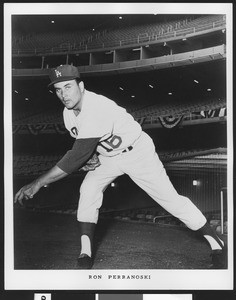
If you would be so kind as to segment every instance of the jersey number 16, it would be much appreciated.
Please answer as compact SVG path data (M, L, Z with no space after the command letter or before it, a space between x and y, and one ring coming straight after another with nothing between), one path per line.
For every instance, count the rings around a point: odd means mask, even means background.
M122 141L121 137L114 135L109 136L106 140L101 141L100 144L104 149L106 149L107 152L110 152L114 150L115 149L116 149L121 145Z

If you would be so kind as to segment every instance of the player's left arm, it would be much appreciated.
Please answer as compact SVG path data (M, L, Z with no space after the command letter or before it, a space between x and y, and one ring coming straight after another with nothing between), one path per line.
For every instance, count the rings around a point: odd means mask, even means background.
M15 203L18 202L21 204L23 199L27 200L32 198L40 189L42 187L51 183L59 180L65 177L70 174L84 165L94 152L100 139L101 138L90 138L86 139L80 139L76 140L71 150L68 151L56 165L47 172L42 175L29 184L22 187L16 194L14 200Z

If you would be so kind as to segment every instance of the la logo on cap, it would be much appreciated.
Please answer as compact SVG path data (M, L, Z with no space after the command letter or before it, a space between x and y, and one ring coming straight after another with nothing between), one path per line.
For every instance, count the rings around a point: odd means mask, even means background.
M57 78L62 76L62 73L56 69L55 68L55 73Z

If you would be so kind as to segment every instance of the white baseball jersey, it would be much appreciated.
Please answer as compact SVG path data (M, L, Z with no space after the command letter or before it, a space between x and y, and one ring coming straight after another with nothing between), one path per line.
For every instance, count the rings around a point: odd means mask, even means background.
M200 228L205 224L206 220L198 208L186 197L179 195L171 183L157 154L152 140L146 133L142 131L141 127L125 109L119 106L113 101L105 97L86 90L84 96L81 111L77 117L72 110L64 109L64 120L66 128L70 131L71 136L76 139L75 144L72 150L68 152L59 164L60 167L69 173L73 170L73 166L78 167L87 159L90 154L89 149L95 147L101 155L99 156L101 165L93 171L87 173L80 189L80 198L78 208L77 217L78 221L84 222L97 223L99 210L102 204L104 190L116 177L126 174L141 188L147 192L153 199L169 212L180 219L191 229L196 230ZM122 151L133 144L132 150L124 153Z
M105 156L112 156L116 155L126 148L134 143L139 137L142 131L141 127L125 109L119 106L113 101L101 95L85 90L81 111L77 117L72 110L65 108L63 113L65 126L72 136L77 139L100 138L97 150L99 153Z

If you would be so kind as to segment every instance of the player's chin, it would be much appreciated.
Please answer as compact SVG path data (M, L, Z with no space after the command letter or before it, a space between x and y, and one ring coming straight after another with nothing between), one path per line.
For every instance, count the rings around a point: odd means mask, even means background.
M64 103L65 107L70 110L74 108L74 107L75 106L70 103Z

